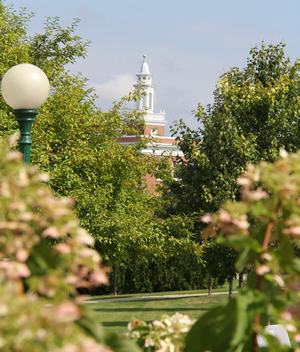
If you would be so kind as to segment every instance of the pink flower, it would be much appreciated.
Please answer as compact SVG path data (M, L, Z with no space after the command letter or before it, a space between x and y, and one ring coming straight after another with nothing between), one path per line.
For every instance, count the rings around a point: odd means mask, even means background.
M231 221L231 217L228 212L221 208L219 211L219 216L221 221L227 223L229 223Z
M28 277L32 274L31 273L27 265L23 263L20 263L12 261L1 261L0 264L0 269L4 269L6 277L11 280L17 280L23 277Z
M89 246L94 244L94 238L90 235L88 233L85 229L81 228L79 228L77 232L77 234L74 238L76 239L76 241Z
M300 235L300 226L295 226L291 228L290 229L290 234L295 235Z
M69 214L69 210L65 208L58 208L54 210L53 214L53 218L55 219L59 219L61 217Z
M58 230L55 226L51 226L49 227L45 230L43 231L42 236L45 237L57 238L61 236L60 235Z
M213 221L213 217L209 214L207 214L205 215L199 219L201 220L199 221L203 222L208 223Z
M48 182L50 180L50 176L48 174L44 173L41 173L37 175L37 179L42 182Z
M56 245L55 248L58 252L66 254L71 253L71 249L70 245L69 245L65 243L60 243Z
M232 223L241 229L248 229L249 225L247 221L248 220L241 219L243 220L234 219L233 218Z
M23 154L21 152L15 151L13 152L11 152L6 156L5 161L9 161L17 159L21 159L23 158Z
M94 272L90 275L90 280L93 284L97 285L104 284L108 284L108 279L104 270L100 270L102 271Z
M254 201L258 201L265 198L269 198L269 194L266 192L260 189L258 189L255 191L251 191L244 189L240 191L244 196Z
M82 249L78 252L78 255L83 258L94 257L96 253L97 254L98 254L95 250L88 248L84 248Z
M59 323L60 322L72 322L78 320L82 316L80 308L71 302L66 302L59 305L55 308L55 322Z
M287 322L291 321L292 319L292 314L288 311L283 311L285 312L281 313L280 317Z
M270 272L270 268L268 266L264 265L261 266L256 268L255 270L258 275L260 275L260 276L265 274L266 273Z
M241 177L237 179L237 183L241 186L246 186L246 187L251 185L251 181L246 177Z
M28 250L24 249L20 249L16 254L16 259L21 262L25 262L28 258L29 257L29 253Z

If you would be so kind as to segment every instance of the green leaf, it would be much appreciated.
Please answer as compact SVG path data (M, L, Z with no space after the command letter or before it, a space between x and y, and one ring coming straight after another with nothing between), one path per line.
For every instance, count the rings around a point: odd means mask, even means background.
M77 326L78 325L85 330L85 332L95 338L99 343L103 343L104 339L104 333L102 325L97 321L97 315L94 310L93 310L86 305L82 304L84 305L81 305L81 309L83 310L83 315L80 319L76 321Z
M61 260L59 255L55 253L53 249L50 245L46 244L42 244L34 247L31 252L29 257L26 263L31 271L32 275L43 275L48 272L50 268L55 268L61 264Z
M243 272L243 271L248 263L253 263L254 259L258 257L258 253L250 248L249 248L246 247L242 249L239 254L237 260L235 264L235 269L236 267L237 272Z
M106 333L105 336L105 344L111 348L114 352L140 352L142 351L140 347L132 341L121 337L118 334L114 333Z
M223 236L218 236L216 240L217 243L221 244L235 248L249 248L258 253L262 252L262 247L260 243L256 240L251 237L246 237L235 235L233 235L225 239Z
M261 293L256 293L248 288L244 288L240 293L230 300L226 305L213 308L202 316L194 325L186 337L186 345L185 352L200 352L204 351L221 352L242 350L252 337L252 326L255 316L264 312L265 306L264 297Z
M220 307L220 306L212 309L198 320L192 328L186 337L186 345L185 352L191 352L212 351L216 352L220 351L224 352L229 348L231 339L233 335L233 329L235 329L237 321L237 304L236 299L231 299L226 306Z
M286 270L287 272L291 272L297 275L300 275L300 260L299 258L295 258L294 251L294 250L290 242L286 241L285 241L280 244L280 245L277 251L274 253L280 264L282 268Z

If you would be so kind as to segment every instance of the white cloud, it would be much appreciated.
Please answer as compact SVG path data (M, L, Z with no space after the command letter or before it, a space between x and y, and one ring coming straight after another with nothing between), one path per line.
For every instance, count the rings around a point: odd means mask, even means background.
M99 97L99 101L105 104L110 104L114 101L120 100L123 96L128 95L129 92L133 90L133 85L136 81L133 75L127 74L120 74L122 75L117 75L105 82L101 84L93 84L91 81L91 85L95 87L96 93Z

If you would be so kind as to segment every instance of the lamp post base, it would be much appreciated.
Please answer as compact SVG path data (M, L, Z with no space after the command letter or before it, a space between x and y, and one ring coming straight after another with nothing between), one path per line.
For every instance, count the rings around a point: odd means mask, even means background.
M24 155L24 159L25 163L30 164L30 148L32 143L30 135L31 133L31 128L34 121L36 115L38 114L37 110L32 110L26 109L20 110L22 109L18 110L14 110L13 112L19 124L20 132L21 134L18 143L20 147L20 152Z

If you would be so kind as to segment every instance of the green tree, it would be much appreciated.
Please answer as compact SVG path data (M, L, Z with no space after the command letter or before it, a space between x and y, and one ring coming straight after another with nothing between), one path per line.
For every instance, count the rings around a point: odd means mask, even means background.
M252 48L245 69L234 67L220 77L214 93L214 103L205 110L200 104L195 114L200 127L196 130L192 130L182 120L174 125L173 132L184 155L184 159L177 160L179 177L177 181L167 182L162 196L165 200L165 210L167 214L192 214L196 212L202 215L207 212L215 212L226 199L239 200L239 186L236 181L245 168L247 163L257 164L261 160L272 162L278 159L280 147L292 152L300 148L300 138L299 134L300 122L299 116L300 108L300 83L299 79L300 65L298 60L293 64L285 57L284 50L285 44L269 45L262 44ZM200 233L204 225L198 222L197 232Z
M245 68L241 70L235 67L221 76L214 93L214 103L205 110L200 104L195 114L200 127L196 130L190 129L182 120L174 125L173 132L177 137L179 147L183 151L185 158L177 161L180 165L180 181L174 181L166 187L166 195L170 194L172 201L168 208L169 213L191 212L213 212L217 210L220 203L227 199L239 199L238 187L236 180L245 169L247 163L257 163L261 160L273 162L278 159L279 151L281 147L288 151L296 151L300 146L300 137L298 132L300 125L299 113L300 109L300 86L299 77L300 65L298 60L292 65L289 58L285 57L284 50L285 44L271 45L267 46L263 43L259 46L252 48Z
M215 243L214 239L211 236L208 240L204 241L202 245L203 249L203 254L202 258L205 264L205 268L208 274L209 280L208 288L209 292L209 295L211 295L213 286L213 279L217 280L217 285L223 285L227 279L230 285L229 292L230 298L232 294L232 282L236 275L235 265L236 257L236 252L233 248L229 248Z

